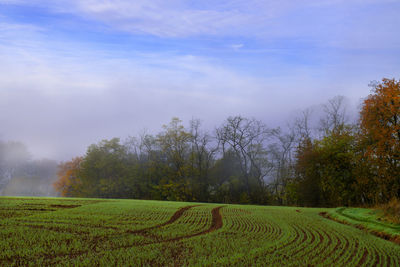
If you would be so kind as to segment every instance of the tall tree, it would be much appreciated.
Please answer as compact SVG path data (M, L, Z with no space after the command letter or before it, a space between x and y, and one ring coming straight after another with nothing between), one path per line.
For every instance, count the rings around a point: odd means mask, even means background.
M386 201L393 197L400 197L400 82L393 79L383 79L382 82L373 85L373 92L364 101L360 115L361 140L365 150L364 157L370 162L372 178L377 185L376 197L375 201L379 202Z
M210 170L210 182L209 186L210 190L209 194L210 196L210 201L216 202L231 203L235 203L248 204L250 201L246 189L245 184L242 178L243 177L241 167L241 160L233 150L229 149L222 156L222 158L217 159L213 165Z
M288 183L288 198L293 204L305 206L320 206L325 204L323 197L321 186L320 164L320 155L317 148L317 144L308 138L304 138L300 143L297 149L296 153L295 174L295 178Z
M203 132L200 127L201 125L201 121L197 119L190 120L190 133L191 137L190 139L191 153L189 158L191 167L190 176L192 177L194 185L193 184L194 193L196 200L207 201L208 197L208 189L210 183L209 176L209 171L214 160L214 156L218 148L214 145L213 147L213 139L207 132Z
M294 151L296 144L296 134L294 129L290 129L290 133L280 133L277 136L277 142L271 145L271 150L274 168L273 169L271 180L269 183L269 187L272 193L277 204L283 205L282 204L286 203L285 192L287 185L294 176Z
M114 138L110 140L103 140L98 144L94 144L89 147L83 161L81 162L78 176L81 182L80 191L88 197L126 198L133 197L132 194L129 179L130 181L130 162L126 147L120 143L119 138Z
M193 198L193 190L191 182L189 158L190 154L190 141L192 137L190 133L184 127L181 120L177 118L173 118L169 124L163 126L164 131L157 135L156 140L163 158L162 173L163 177L157 187L163 199L174 200L188 200Z
M336 96L335 98L329 99L327 103L322 106L324 114L320 121L320 131L324 134L328 134L332 131L341 127L346 124L348 120L346 112L346 98L343 96Z
M242 173L244 179L247 196L255 202L261 203L266 201L265 184L265 177L272 171L273 167L268 157L269 153L267 142L270 138L272 138L276 130L270 129L260 121L254 119L250 119L239 116L234 117L229 117L223 125L217 129L217 137L222 147L223 153L228 149L232 150L240 160Z
M321 140L316 142L319 158L319 172L321 184L320 183L322 194L326 204L332 206L348 206L356 203L358 199L355 193L356 185L355 175L356 161L356 142L353 130L351 126L338 126Z
M311 117L313 110L310 108L307 109L303 110L294 120L293 126L291 127L294 133L296 138L295 138L298 144L304 140L308 139L311 140L312 136Z

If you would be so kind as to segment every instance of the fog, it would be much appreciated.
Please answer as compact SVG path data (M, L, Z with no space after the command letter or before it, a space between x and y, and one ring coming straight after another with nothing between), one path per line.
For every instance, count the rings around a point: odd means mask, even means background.
M150 4L145 1L107 1L103 3L75 1L0 1L0 141L20 141L30 149L31 160L50 159L59 162L84 154L89 145L109 138L134 136L145 130L154 134L173 117L178 117L186 123L193 118L202 119L204 129L212 133L228 116L240 115L261 120L271 127L286 127L301 110L311 107L317 115L321 112L321 105L336 95L342 95L348 98L348 112L352 120L356 119L359 104L370 92L369 81L397 77L400 70L400 57L398 27L400 5L395 1L321 1L317 4L313 1L234 1L206 2L198 4L179 1L165 2L155 1Z
M51 184L56 180L57 162L53 160L32 160L32 156L25 145L23 143L10 141L6 142L0 141L0 195L25 196L53 196L56 194Z
M281 110L275 105L249 104L245 108L243 103L228 105L226 100L216 100L186 99L182 96L167 95L163 96L155 93L139 96L134 93L124 92L117 94L108 92L103 95L94 97L89 95L78 94L65 96L61 99L57 96L48 96L26 92L24 98L20 99L15 95L7 97L7 102L2 102L1 106L11 111L12 117L2 115L3 123L1 139L20 141L27 145L35 159L46 158L64 161L79 155L83 155L88 146L101 140L116 137L125 137L136 135L145 130L150 133L154 133L160 130L163 124L167 124L172 117L179 117L187 124L191 118L198 118L202 120L205 129L211 132L223 122L228 116L239 115L253 117L263 121L271 127L285 127L300 110L307 108L313 108L316 118L321 111L321 103L296 109L289 106L287 110ZM357 105L359 101L352 101L348 98L348 112L351 118L354 118L357 112Z

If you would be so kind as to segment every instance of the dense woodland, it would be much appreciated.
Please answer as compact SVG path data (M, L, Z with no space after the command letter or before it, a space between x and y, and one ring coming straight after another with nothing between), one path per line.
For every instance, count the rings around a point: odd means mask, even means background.
M345 99L339 95L323 105L323 111L317 120L311 119L313 115L310 108L301 112L286 129L270 128L261 121L240 116L229 117L212 132L203 131L200 120L192 120L186 128L178 118L174 118L155 135L145 133L122 140L115 138L89 146L85 155L58 165L58 179L53 186L62 196L81 197L125 198L188 201L314 206L369 205L385 203L394 198L400 198L400 81L385 79L371 85L372 93L363 100L357 121L352 122L347 119ZM11 176L3 171L2 175Z

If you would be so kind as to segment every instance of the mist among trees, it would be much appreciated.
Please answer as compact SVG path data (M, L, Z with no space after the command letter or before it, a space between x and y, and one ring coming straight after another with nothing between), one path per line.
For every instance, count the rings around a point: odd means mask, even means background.
M40 160L33 160L28 148L22 143L18 142L6 142L0 141L0 195L12 195L16 196L20 195L25 196L48 196L55 195L54 189L52 186L56 178L58 163L53 160L44 159Z
M362 102L358 119L352 122L347 113L346 99L339 95L322 105L322 112L317 113L310 108L298 113L285 129L269 127L260 120L238 116L229 117L212 131L205 131L200 120L194 119L186 124L175 117L156 134L143 133L123 140L115 138L90 145L85 155L60 163L53 160L33 160L26 146L19 142L0 142L0 194L5 195L57 195L73 197L129 198L186 201L314 206L369 205L387 202L400 196L400 81L385 79L381 82L372 84L372 93Z
M229 117L212 132L203 131L200 120L192 120L186 127L179 118L174 118L156 135L146 133L123 140L116 138L89 146L85 155L60 164L55 189L63 196L148 199L188 201L316 206L333 206L384 203L400 195L400 81L385 79L380 83L372 85L372 93L363 102L358 120L354 122L349 121L344 97L338 96L328 101L323 107L323 113L316 119L311 108L301 112L286 129L270 128L260 120L238 116Z

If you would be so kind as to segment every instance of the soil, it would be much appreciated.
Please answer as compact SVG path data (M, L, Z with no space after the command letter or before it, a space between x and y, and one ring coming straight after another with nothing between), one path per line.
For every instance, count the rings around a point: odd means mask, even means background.
M199 206L197 205L193 205L191 206L187 206L182 208L175 212L171 218L167 221L161 224L146 228L137 230L129 230L126 232L133 234L142 233L147 231L150 230L163 227L164 226L174 223L177 220L182 216L184 212L194 207Z

